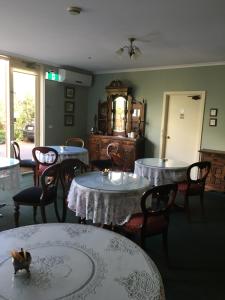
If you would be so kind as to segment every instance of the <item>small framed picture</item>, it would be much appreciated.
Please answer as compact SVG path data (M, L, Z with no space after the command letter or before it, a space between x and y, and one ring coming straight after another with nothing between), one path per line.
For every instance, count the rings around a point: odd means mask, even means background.
M74 116L72 115L64 115L64 125L67 126L73 126L74 124Z
M216 117L218 112L218 109L216 108L211 108L210 111L210 117Z
M209 121L209 126L213 126L216 127L217 125L217 119L215 118L210 118Z
M67 113L73 113L74 111L74 102L70 101L65 101L64 108L64 112Z
M74 99L75 95L75 88L73 87L65 87L65 98L72 99Z

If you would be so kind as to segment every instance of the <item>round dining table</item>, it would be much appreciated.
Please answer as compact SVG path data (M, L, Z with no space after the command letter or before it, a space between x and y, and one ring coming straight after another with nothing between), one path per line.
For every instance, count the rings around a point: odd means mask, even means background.
M75 212L77 216L87 220L92 220L93 223L112 225L118 224L125 220L129 215L141 211L140 202L141 195L149 188L149 182L146 178L138 176L132 173L126 172L121 172L109 171L106 175L102 172L99 171L95 172L87 172L74 178L71 184L67 199L69 208Z
M182 161L178 161L169 159L151 158L143 158L135 161L135 164L134 173L139 176L143 176L147 178L152 186L156 186L166 184L174 183L184 181L186 178L186 172L189 165L188 163Z
M12 158L0 157L0 190L3 191L17 191L19 187L20 183L20 171L19 160ZM0 208L6 205L5 204L5 203L0 203ZM2 214L0 214L1 218Z
M43 299L48 300L105 300L132 300L164 300L165 298L163 285L160 274L156 266L149 256L137 245L123 236L111 231L93 226L67 223L50 223L46 224L31 225L12 229L0 232L0 299L9 300L15 300L19 299L28 300L39 300ZM14 268L12 263L11 254L11 250L21 251L21 247L25 251L30 253L31 257L31 263L29 267L29 273L24 269L18 271L14 275Z
M70 158L76 158L88 165L89 163L89 158L88 151L86 148L73 146L64 146L52 145L48 147L54 148L58 153L59 157L59 162L60 162L65 159Z
M14 190L18 188L19 187L20 179L20 171L19 160L12 158L10 158L0 157L0 190Z

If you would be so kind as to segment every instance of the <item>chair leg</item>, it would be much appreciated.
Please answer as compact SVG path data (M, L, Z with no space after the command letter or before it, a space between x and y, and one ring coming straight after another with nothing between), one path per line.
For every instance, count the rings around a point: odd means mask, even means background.
M58 210L57 203L57 198L54 202L54 207L56 215L58 222L60 222L61 221Z
M43 223L47 223L46 215L45 210L45 206L42 206L41 204L40 209Z
M35 225L37 222L36 216L37 214L37 206L33 206L33 218Z
M64 200L63 203L63 211L62 218L62 222L65 222L67 213L67 205L65 197L63 200Z
M37 181L36 171L37 170L33 169L33 178L34 186L38 185L37 184L36 180Z
M19 217L20 213L19 210L20 208L18 204L14 204L14 217L15 227L19 227Z
M169 261L168 246L168 229L167 229L163 231L162 236L163 242L163 246L166 258L166 261L169 266Z

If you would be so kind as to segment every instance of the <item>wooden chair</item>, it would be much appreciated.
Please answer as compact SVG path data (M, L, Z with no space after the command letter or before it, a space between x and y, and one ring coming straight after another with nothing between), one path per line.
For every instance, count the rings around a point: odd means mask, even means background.
M108 159L96 160L91 161L90 163L92 170L96 169L96 168L101 171L105 169L110 169L116 171L131 171L128 167L128 165L124 149L120 146L120 144L116 142L111 142L113 143L108 144L106 151L106 152Z
M163 240L163 244L166 257L168 263L169 263L168 250L168 233L169 221L170 209L174 203L177 191L177 184L168 184L154 187L146 192L142 195L140 203L142 212L131 215L124 223L115 227L116 231L121 233L125 235L130 238L134 239L144 250L145 248L145 238L155 235L162 234Z
M62 222L65 222L66 218L67 210L67 197L70 187L72 181L75 176L85 172L87 171L88 166L78 159L73 158L69 158L62 161L60 167L60 180L62 185L63 195L63 205Z
M50 147L44 146L37 146L39 147L34 147L32 150L32 154L34 159L36 163L35 174L36 172L36 180L35 185L39 186L39 178L42 174L45 169L50 166L54 164L58 161L58 152L54 149Z
M108 158L107 159L103 159L95 160L90 161L90 165L92 170L97 170L95 169L102 171L105 169L113 169L113 163L111 157L109 155L108 148L111 144L110 143L107 147L106 153ZM116 149L118 148L117 146Z
M205 184L206 180L211 168L211 163L208 161L200 161L202 162L197 162L190 165L187 170L187 177L185 182L182 182L178 184L178 194L182 194L184 198L184 207L187 213L188 222L191 218L190 215L189 198L192 196L199 196L200 198L200 202L201 206L202 216L204 216L204 196Z
M36 171L35 173L36 166L36 162L34 160L30 159L21 159L20 151L20 147L18 143L15 141L11 141L11 144L13 148L14 152L14 157L19 160L20 167L27 168L31 169L33 172L33 176L34 186L36 182Z
M107 146L107 155L110 159L112 163L112 168L113 170L122 171L132 171L128 168L128 164L126 154L123 147L121 147L119 143L115 142L111 143Z
M82 147L82 148L84 147L84 143L83 139L76 137L71 137L66 140L66 145L69 146L73 146Z
M14 204L15 212L14 210L15 227L19 227L19 213L20 205L33 206L33 215L34 223L36 223L36 217L37 207L40 207L43 224L47 222L45 211L45 206L54 203L54 207L56 215L58 221L60 221L60 217L58 212L57 203L57 191L59 176L60 164L55 164L45 169L40 178L41 183L41 187L36 186L25 189L14 196L13 195Z

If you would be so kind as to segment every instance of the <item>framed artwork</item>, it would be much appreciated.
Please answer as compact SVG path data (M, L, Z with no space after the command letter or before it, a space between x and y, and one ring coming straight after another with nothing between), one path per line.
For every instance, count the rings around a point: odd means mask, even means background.
M216 127L217 125L217 119L215 118L210 118L209 121L209 126L213 126Z
M218 112L218 109L216 108L211 108L210 111L210 117L216 117Z
M64 125L67 126L73 126L74 124L74 115L64 115Z
M65 98L72 99L74 99L75 95L75 88L73 87L65 87Z
M70 101L65 101L64 108L64 112L67 113L73 113L74 111L74 102Z

